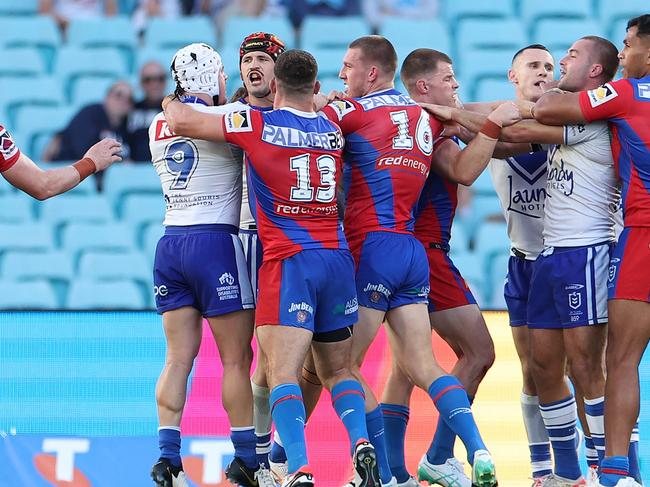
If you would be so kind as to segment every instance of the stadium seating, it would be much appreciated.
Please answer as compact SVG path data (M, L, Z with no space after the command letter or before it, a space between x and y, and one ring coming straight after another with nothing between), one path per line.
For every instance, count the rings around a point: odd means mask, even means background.
M124 197L121 206L121 220L125 222L129 223L139 230L150 223L156 223L161 225L164 217L165 207L165 202L162 195L132 193Z
M7 125L18 129L15 118L17 108L27 105L52 106L61 106L64 102L64 96L58 78L47 76L42 76L37 78L12 77L0 78L0 90L3 94L3 98L0 102L8 119Z
M53 289L48 280L22 281L10 281L2 280L0 283L0 309L7 310L14 310L25 309L36 310L55 309L60 307Z
M602 28L599 22L592 20L558 19L545 19L538 22L534 29L534 37L536 41L544 45L551 51L565 51L578 39L584 36L590 35L603 36ZM558 58L555 62L559 62Z
M456 32L457 45L456 52L460 52L469 49L477 50L492 49L505 49L513 53L528 43L528 37L521 23L516 19L470 19L459 22Z
M306 18L302 27L302 31L309 34L303 36L301 48L310 51L320 48L328 48L345 50L350 42L359 37L369 34L369 28L365 20L360 17L322 17L314 16Z
M62 198L53 198L38 204L37 208L39 212L39 219L43 222L49 223L56 228L67 223L78 223L82 222L97 223L107 223L113 221L113 211L108 201L103 196L93 195L73 194Z
M495 50L468 50L461 55L456 62L457 70L465 82L471 86L475 83L486 78L499 79L503 79L507 74L514 53L511 49Z
M504 74L503 80L488 78L480 80L472 87L471 93L474 100L508 100L514 98L514 87Z
M491 19L512 17L514 15L513 0L492 0L488 2L478 1L446 1L443 13L444 17L453 24L460 20L470 18L487 18Z
M145 44L150 47L169 49L177 50L188 44L195 42L203 42L213 46L216 44L216 37L213 25L211 21L208 17L200 16L194 17L186 17L171 19L157 18L153 18L149 21L147 29L145 33Z
M434 49L451 55L451 43L449 35L447 23L440 19L423 19L419 20L394 17L386 20L383 24L381 30L381 34L391 40L398 54L398 60L400 65L408 54L415 49L422 47Z
M109 198L117 212L121 212L121 206L126 196L136 193L143 193L152 194L162 198L162 192L160 184L160 180L153 166L149 163L141 163L137 164L123 164L111 166L106 172L104 178L104 194Z
M20 136L24 142L20 144L23 150L33 158L37 160L42 157L43 143L48 141L56 133L65 128L68 123L75 113L75 109L71 107L28 105L15 109L16 117L15 115L16 126L20 128Z
M19 193L13 193L0 196L0 222L5 223L27 223L33 221L33 216L32 201L27 197Z
M33 47L38 48L46 64L49 72L56 50L61 46L61 34L53 18L48 16L28 16L24 17L0 17L0 32L2 32L2 36L0 36L0 45L10 48L21 47ZM13 2L18 4L22 2Z
M591 0L573 0L569 2L565 0L544 0L543 2L531 1L521 1L520 15L523 22L530 26L536 22L548 18L560 19L564 18L577 19L586 19L591 17L594 10Z
M598 0L598 17L602 23L603 27L611 34L610 28L616 23L623 21L626 25L628 20L647 12L649 6L647 0ZM609 37L609 39L617 45L620 45L622 38Z
M121 223L69 223L62 231L60 240L62 248L71 254L75 263L84 251L90 251L101 250L121 252L133 250L134 246L134 240L132 231L128 225Z
M54 248L54 235L50 225L41 222L35 223L32 222L28 223L11 223L0 224L0 254L9 250L28 250L47 251Z
M97 281L109 281L123 279L130 279L140 286L143 292L148 291L152 288L152 270L147 259L142 253L137 251L125 252L117 252L90 251L83 254L79 262L78 269L78 274L79 278Z
M89 309L132 310L146 309L147 305L141 290L134 281L125 279L110 281L96 281L84 279L78 279L73 282L69 291L66 306L67 308L80 310Z
M3 61L0 65L0 77L10 76L21 77L35 77L47 74L46 71L45 63L37 48L29 47L19 47L15 48L9 48L3 49Z
M18 1L14 0L0 0L0 15L6 16L15 15L26 15L30 16L36 14L38 10L38 0L22 0Z
M273 33L283 41L288 48L293 47L295 44L293 28L285 17L253 17L236 16L229 18L221 34L222 38L220 43L222 52L233 50L238 52L240 44L245 37L252 33L261 31L266 32Z
M46 279L53 281L71 281L75 276L72 260L69 254L63 251L9 251L2 257L2 276L4 279L23 280Z
M338 75L342 67L342 61L346 51L346 48L315 48L311 51L318 63L319 78L338 78Z

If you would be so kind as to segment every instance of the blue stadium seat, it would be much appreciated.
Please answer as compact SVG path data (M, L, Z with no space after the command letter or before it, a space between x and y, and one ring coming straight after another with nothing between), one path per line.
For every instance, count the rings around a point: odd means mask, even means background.
M342 67L342 63L346 50L341 48L315 48L310 51L314 56L318 64L318 74L319 78L337 77Z
M139 163L141 164L127 164L113 165L105 172L104 179L104 193L115 206L119 214L121 210L120 206L128 194L133 193L147 193L156 195L162 199L162 192L160 180L155 170L151 164Z
M41 223L24 223L20 224L0 224L0 252L11 250L29 250L46 251L54 248L54 233L49 225Z
M32 221L34 216L33 209L33 200L28 196L20 192L16 192L6 195L0 196L0 222L5 223L28 223Z
M464 0L462 1L446 1L443 13L444 16L449 22L454 23L459 20L478 17L483 18L504 18L514 16L513 0L492 0L488 2L480 0Z
M8 120L7 125L14 128L15 122L16 110L20 107L27 105L31 105L58 106L64 103L64 98L62 89L58 79L54 77L25 78L21 77L9 77L5 78L0 78L0 91L3 95L0 105L2 105Z
M479 193L473 196L470 209L471 211L459 214L459 222L462 223L465 229L469 235L470 239L474 240L478 229L485 220L501 220L503 213L499 200L496 195L484 194Z
M522 47L528 44L528 37L521 22L517 19L467 19L459 22L456 30L457 48L457 52L462 52L468 49L495 49L510 50L512 54Z
M496 191L494 188L493 182L489 170L484 170L475 181L472 185L471 188L474 195L489 196L496 197Z
M15 15L24 15L29 16L38 14L38 0L0 0L0 15L4 16Z
M306 18L303 24L302 29L303 34L302 38L303 48L309 51L320 48L347 49L348 44L353 40L359 37L369 34L369 27L364 18L355 16L342 17L312 16Z
M470 241L469 237L465 229L462 224L458 223L452 224L450 247L450 253L454 254L459 254L464 253L469 251Z
M148 225L145 229L143 233L142 240L142 250L145 255L150 261L152 264L154 259L156 246L161 237L164 233L165 230L163 225L154 223Z
M482 265L482 260L478 254L470 252L454 254L453 261L463 277L467 282L480 305L483 301L485 282L485 276Z
M386 19L381 28L381 34L388 38L397 50L399 67L408 54L415 49L424 47L438 50L451 56L451 45L449 33L446 23L439 19L425 19L419 20L394 17Z
M133 52L137 46L137 40L135 31L131 19L126 16L116 16L112 17L101 17L90 19L79 19L71 21L67 31L67 44L71 46L76 46L90 48L96 48L111 47L119 49L127 63L130 72L133 65Z
M57 251L33 252L35 251L9 251L4 256L2 260L2 277L6 279L20 280L39 279L45 279L61 281L68 281L74 278L74 274L72 260L70 256L67 252Z
M496 255L491 263L488 282L489 282L491 293L490 307L493 309L505 309L506 305L503 291L505 279L507 273L508 267L509 253L505 253Z
M510 48L504 50L468 50L460 53L459 59L456 63L456 69L468 87L483 79L488 78L503 80L507 76L507 72L511 65L512 57L514 53Z
M75 262L78 257L80 252L88 251L103 250L120 252L129 251L135 247L131 229L126 224L120 223L70 223L63 229L61 241L62 247L72 255Z
M533 29L534 34L533 37L534 41L545 45L550 51L561 50L566 50L578 39L587 35L592 35L603 36L602 28L599 22L592 20L554 19L543 19L536 23ZM559 59L556 59L556 63L559 63Z
M155 223L162 224L165 213L165 201L162 195L139 194L135 193L126 195L122 203L121 214L121 220L132 224L138 227L151 223Z
M509 100L514 98L514 88L511 82L505 77L501 80L488 78L480 80L472 87L471 92L472 93L471 100L479 102L497 100Z
M338 76L334 76L330 75L322 77L319 74L319 81L321 85L320 91L324 93L328 93L334 90L337 91L344 91L345 86L342 80Z
M17 190L9 183L3 178L0 178L0 195L5 196L14 194Z
M37 77L46 74L46 67L43 59L37 48L31 47L18 47L16 48L9 48L3 49L2 58L3 61L0 65L0 77L10 76L21 77Z
M83 279L96 280L106 280L131 279L140 283L145 288L149 289L152 281L152 270L146 257L139 251L124 252L124 253L94 251L84 252L80 259L78 270L78 276Z
M598 5L598 15L603 25L611 35L611 28L618 22L623 22L627 23L628 20L648 12L650 6L647 0L599 0ZM615 45L620 46L622 42L623 37L608 37ZM623 28L623 33L626 31Z
M66 305L67 309L77 309L134 310L146 309L146 305L142 292L134 281L130 280L100 281L95 281L83 279L74 280L70 288Z
M127 78L130 72L126 62L117 48L87 48L74 46L61 48L58 52L55 63L55 72L62 82L66 96L70 99L76 80L84 76L117 79Z
M61 46L61 36L60 31L53 18L49 16L36 16L28 17L0 17L0 32L2 32L0 39L0 45L7 47L36 47L47 62L47 69L50 70L55 51ZM13 2L17 4L22 2Z
M39 214L39 219L44 222L57 226L68 223L90 222L94 223L99 222L111 222L113 219L113 211L107 199L102 195L69 194L47 200L38 204Z
M612 41L617 47L621 51L623 44L623 40L625 37L627 29L627 23L629 19L621 18L610 23L607 31L608 39Z
M0 282L0 309L5 310L33 310L56 309L59 307L53 288L47 280L24 281L8 281L4 280Z
M219 50L224 52L231 49L238 51L241 43L245 37L252 33L261 31L274 34L282 40L288 48L295 46L293 29L286 17L282 16L247 17L243 16L233 16L228 19L222 33L221 46L224 46Z
M20 107L15 110L15 125L22 135L27 145L22 147L25 152L33 159L38 160L42 157L42 151L43 147L38 147L39 137L43 137L47 136L47 141L55 134L66 127L68 123L75 113L75 109L71 107L47 106L34 106L29 105Z
M593 17L594 11L591 0L573 0L569 2L565 0L544 0L543 2L531 1L525 1L521 2L520 15L523 21L529 25L534 22L547 18L556 18L587 19Z
M216 37L212 21L207 16L194 16L192 17L183 17L171 19L157 18L150 19L145 34L145 46L150 47L172 49L176 50L183 47L188 44L196 42L202 42L214 47L216 43Z
M114 79L101 77L97 78L93 77L82 77L74 84L71 95L70 101L75 108L79 109L89 104L98 103L102 103L110 87L114 83Z
M508 254L510 247L510 242L507 233L507 228L504 222L483 222L478 229L475 239L475 251L483 258L483 271L488 275L491 268L492 260L496 255Z

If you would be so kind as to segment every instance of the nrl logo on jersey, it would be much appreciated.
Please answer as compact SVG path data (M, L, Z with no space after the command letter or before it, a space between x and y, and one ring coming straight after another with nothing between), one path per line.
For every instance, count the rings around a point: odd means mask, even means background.
M588 95L591 106L594 108L603 104L617 97L618 93L614 89L608 82L597 89L587 91Z
M225 126L227 132L249 132L253 131L250 116L250 110L241 111L235 112L230 113L225 116Z

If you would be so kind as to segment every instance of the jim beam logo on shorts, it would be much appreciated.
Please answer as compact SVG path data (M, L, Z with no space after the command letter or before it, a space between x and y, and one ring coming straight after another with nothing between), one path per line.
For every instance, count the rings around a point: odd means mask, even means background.
M250 117L250 110L243 110L245 111L232 112L226 115L225 120L225 126L227 132L252 132L252 125Z
M593 90L588 90L588 97L592 108L599 106L617 97L618 93L614 89L611 84L607 83Z
M369 297L370 301L374 303L378 303L381 299L381 295L383 295L388 299L392 294L390 290L381 284L377 284L367 283L363 290L365 293L370 293Z
M299 323L305 323L310 315L313 315L313 307L305 302L298 303L291 303L288 309L288 313L296 313L296 321Z

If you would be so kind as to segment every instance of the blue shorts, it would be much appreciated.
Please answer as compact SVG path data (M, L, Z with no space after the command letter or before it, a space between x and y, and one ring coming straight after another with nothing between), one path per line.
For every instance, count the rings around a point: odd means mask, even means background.
M510 326L515 327L524 326L528 325L528 316L527 312L531 280L535 261L525 259L511 255L508 262L508 271L504 288L504 296L509 315L510 322Z
M154 290L157 312L161 313L187 306L193 307L200 311L204 317L213 317L245 309L254 309L254 302L250 282L248 278L242 245L237 236L237 229L232 225L209 225L169 226L157 244L154 263Z
M412 235L387 232L369 232L366 237L361 247L356 272L356 287L360 306L385 311L405 305L412 304L428 304L428 297L430 289L429 278L429 264L425 249L421 243Z
M528 308L529 328L568 328L606 323L608 319L607 308L607 285L610 254L613 248L613 243L606 242L582 247L553 247L545 249L535 262L532 275Z
M242 242L247 264L247 269L255 301L257 301L258 289L258 284L259 270L262 263L263 253L261 241L259 240L257 230L253 230L239 229L239 237Z
M349 250L325 249L307 249L284 259L274 259L263 262L260 272L258 304L255 318L257 326L268 325L282 325L307 329L316 334L326 333L354 325L358 319L358 306L354 280L354 263Z

